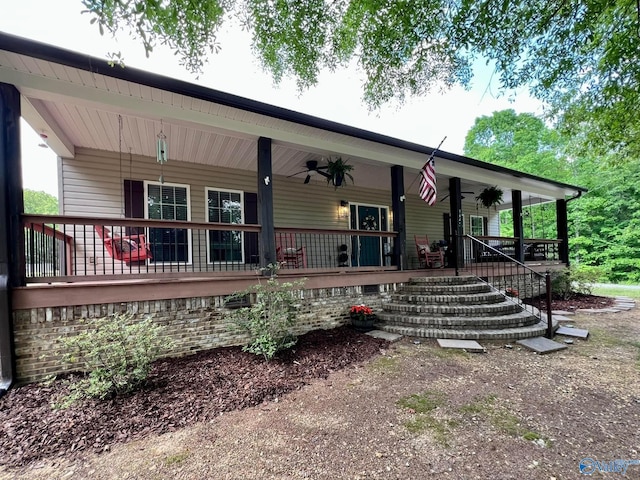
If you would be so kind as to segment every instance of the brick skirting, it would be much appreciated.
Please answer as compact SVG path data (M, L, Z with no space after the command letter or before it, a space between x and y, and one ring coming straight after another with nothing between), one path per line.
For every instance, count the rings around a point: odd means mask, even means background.
M103 317L118 312L131 312L138 320L150 315L155 322L166 327L167 335L175 344L168 356L177 357L218 347L244 344L245 338L229 328L223 318L225 296L212 296L146 301L27 309L13 311L13 324L17 377L17 383L37 381L66 371L70 368L61 362L60 337L69 336L86 327L83 320ZM363 295L363 287L359 286L313 289L303 290L296 333L300 334L317 329L328 329L347 324L349 317L348 310L351 305L365 303L379 312L383 300L396 288L396 284L383 284L378 286L378 292L370 295Z

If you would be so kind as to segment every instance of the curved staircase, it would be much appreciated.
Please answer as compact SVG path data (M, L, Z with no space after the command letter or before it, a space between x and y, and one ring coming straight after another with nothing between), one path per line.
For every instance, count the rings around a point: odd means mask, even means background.
M472 276L422 277L411 278L409 283L402 286L398 292L391 295L391 300L383 305L383 311L377 315L379 324L375 327L388 332L417 337L452 339L519 339L540 336L546 333L546 315L543 314L543 321L517 303L507 298L501 293L493 290L491 286Z

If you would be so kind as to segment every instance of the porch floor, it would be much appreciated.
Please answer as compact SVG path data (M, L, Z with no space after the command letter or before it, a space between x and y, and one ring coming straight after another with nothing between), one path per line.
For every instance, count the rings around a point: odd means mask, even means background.
M150 277L118 278L114 276L103 279L97 277L85 280L79 278L77 282L30 283L26 286L12 290L12 304L14 309L44 308L64 305L76 305L153 300L206 296L229 295L256 283L256 273L244 271L239 272L210 275L157 275ZM399 271L381 268L364 270L344 269L330 271L324 270L320 272L310 269L282 270L278 277L284 280L306 279L305 288L328 288L408 282L411 277L426 277L455 276L454 268L416 269ZM492 276L509 275L512 271L508 264L497 262L487 265L486 274ZM564 264L556 262L552 263L528 262L527 266L541 273L547 270L556 270L564 268ZM473 271L464 268L459 270L459 275L478 273L478 264ZM484 274L484 266L479 273Z

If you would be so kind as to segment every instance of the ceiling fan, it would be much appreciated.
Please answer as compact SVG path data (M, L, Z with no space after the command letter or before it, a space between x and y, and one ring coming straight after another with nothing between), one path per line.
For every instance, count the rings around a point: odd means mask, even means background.
M448 193L439 201L442 202L446 200L446 199L450 197L450 193ZM469 194L473 195L475 193L472 191L461 191L461 194ZM461 195L461 199L464 199L465 197Z
M311 178L312 174L316 173L328 179L332 175L322 170L326 170L329 166L318 166L318 160L306 160L306 169L288 176L287 178L289 178L303 173L307 174L303 184L308 184Z

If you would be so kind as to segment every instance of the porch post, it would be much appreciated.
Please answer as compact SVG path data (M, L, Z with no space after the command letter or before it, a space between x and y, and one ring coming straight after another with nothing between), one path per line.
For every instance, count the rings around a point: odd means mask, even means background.
M393 259L400 270L406 269L407 262L406 253L406 228L405 224L406 220L405 211L405 207L404 174L402 166L394 165L391 169L392 210L393 218L393 230L399 233L395 240L393 248Z
M273 182L272 167L272 155L271 146L272 140L261 136L258 140L257 163L258 220L261 226L259 237L259 244L260 266L265 267L270 263L276 262L275 247L275 239L273 205L273 193L272 186Z
M21 223L23 208L22 176L20 142L20 92L12 85L0 83L0 394L10 386L13 380L14 370L11 288L25 285L24 252L24 235Z
M557 233L558 239L562 241L559 245L559 260L563 262L569 267L569 247L568 240L569 242L568 226L567 201L563 199L556 200Z
M519 190L512 190L512 212L514 237L518 237L515 243L515 259L520 262L524 262L524 229L522 213L522 192Z
M461 179L458 177L451 177L449 182L451 225L451 232L453 240L451 247L453 250L452 258L454 259L454 265L457 275L458 269L464 266L464 240L462 234L463 229L462 220L461 193Z

